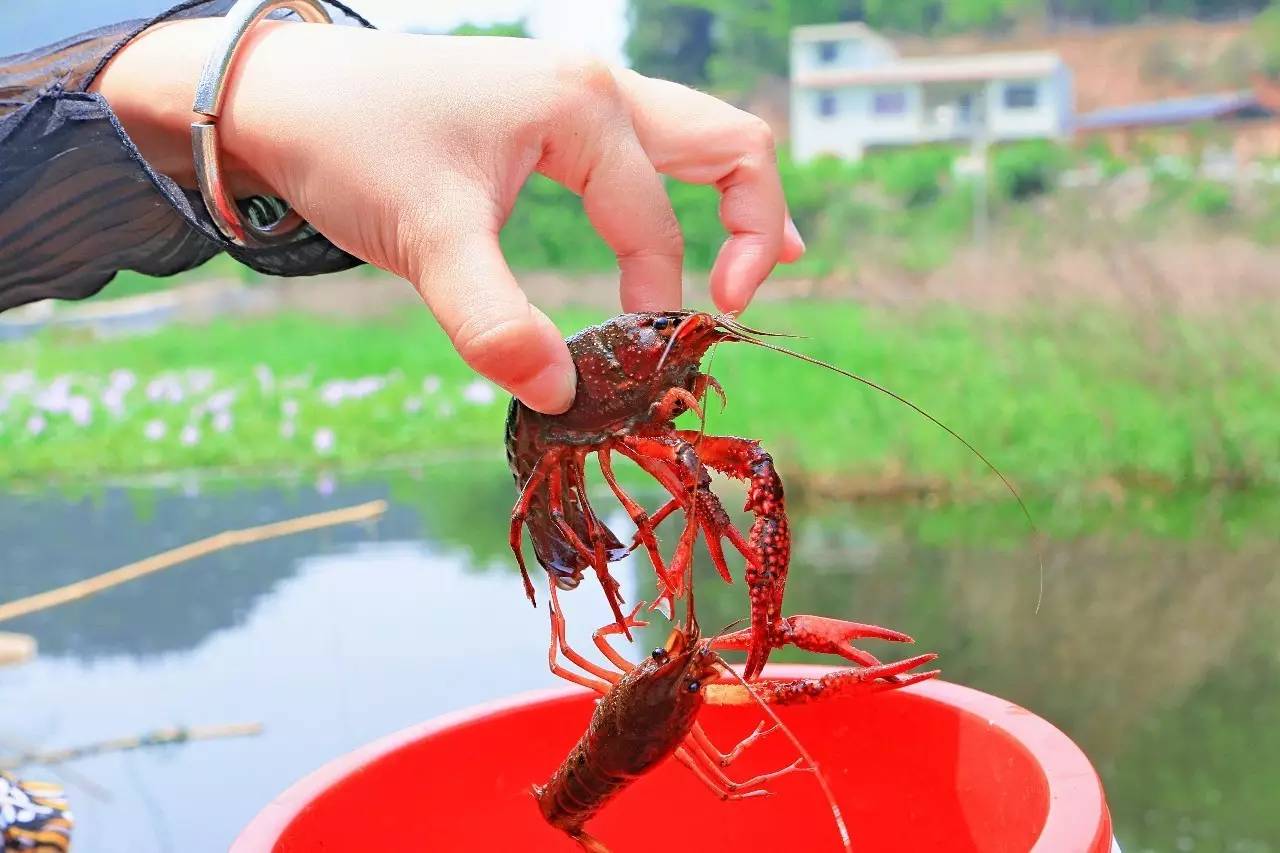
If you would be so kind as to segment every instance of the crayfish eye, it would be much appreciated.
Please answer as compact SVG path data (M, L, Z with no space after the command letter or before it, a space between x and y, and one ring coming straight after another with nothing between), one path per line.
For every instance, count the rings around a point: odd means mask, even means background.
M654 319L653 324L653 328L658 331L663 331L670 327L672 322L670 318L666 317L659 317Z
M686 684L686 688L688 692L693 693L697 692L700 688L700 682L697 680L691 680Z
M664 663L668 657L668 653L665 648L657 647L651 653L651 657L655 662Z

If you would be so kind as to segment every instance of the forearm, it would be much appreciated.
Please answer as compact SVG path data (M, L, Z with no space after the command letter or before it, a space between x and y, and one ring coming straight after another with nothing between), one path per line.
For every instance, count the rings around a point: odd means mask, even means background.
M143 25L139 22L124 23L16 57L0 69L0 310L45 298L78 299L93 295L121 269L164 276L191 269L223 249L263 274L304 275L347 269L359 262L314 232L282 247L250 251L233 246L218 234L193 188L194 178L189 128L194 87L219 19L191 18L155 26L130 39ZM236 111L230 104L220 123L232 191L242 196L274 191L272 182L246 163L263 161L256 155L245 156ZM216 14L227 4L212 3L187 9L185 15ZM272 32L302 25L265 23L247 45ZM271 80L264 76L265 85L251 88L270 93ZM114 51L102 73L92 74Z

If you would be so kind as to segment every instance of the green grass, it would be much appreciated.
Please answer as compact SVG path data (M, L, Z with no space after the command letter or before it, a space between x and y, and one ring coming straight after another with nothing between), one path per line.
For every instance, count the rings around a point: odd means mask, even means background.
M455 452L500 452L506 397L468 372L425 311L376 325L341 324L297 317L166 330L148 337L99 342L50 336L0 347L0 480L37 481L188 468L280 469L357 468L408 458L435 458ZM1167 485L1280 482L1280 408L1276 407L1274 312L1197 325L1099 314L996 319L953 309L904 314L840 303L799 303L768 307L750 321L808 336L794 346L879 381L908 397L959 431L1024 488L1055 488L1113 477ZM999 488L989 471L957 441L895 401L827 371L743 345L724 345L710 366L729 394L729 408L710 407L708 429L763 438L786 469L881 478L924 477L970 488ZM360 380L378 389L330 405L323 400L328 383ZM102 404L116 370L137 378L115 414ZM81 425L55 400L83 396L91 422ZM556 315L567 332L602 318L580 311ZM177 385L176 399L149 399L146 387L159 379L156 391ZM217 407L216 393L230 391L236 398ZM188 447L180 439L187 426L198 434Z

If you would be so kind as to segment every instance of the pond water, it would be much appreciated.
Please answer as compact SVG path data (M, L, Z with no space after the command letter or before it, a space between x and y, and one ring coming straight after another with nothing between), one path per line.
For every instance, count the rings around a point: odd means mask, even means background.
M452 709L556 682L545 669L546 614L525 602L505 544L505 522L513 497L508 476L497 459L351 481L207 483L158 488L108 488L74 500L63 494L0 495L0 601L55 587L216 532L386 497L392 509L377 525L339 528L229 551L3 627L37 636L42 650L36 662L0 671L0 753L68 746L178 725L262 722L262 735L102 755L58 768L28 767L26 774L63 780L75 803L80 851L221 852L265 802L324 761L384 734ZM906 506L793 507L796 547L786 609L868 621L912 632L923 649L939 651L946 678L1013 699L1056 723L1087 750L1104 776L1122 848L1133 851L1280 852L1280 551L1268 497L1145 501L1129 509L1097 508L1044 540L1045 594L1037 612L1038 558L1016 509ZM698 606L703 625L726 623L746 610L741 584L729 588L703 573ZM591 629L609 619L602 595L590 582L565 597L573 642L585 647ZM632 596L651 590L651 571L642 563L624 563L614 570ZM642 650L661 640L657 626L638 639Z

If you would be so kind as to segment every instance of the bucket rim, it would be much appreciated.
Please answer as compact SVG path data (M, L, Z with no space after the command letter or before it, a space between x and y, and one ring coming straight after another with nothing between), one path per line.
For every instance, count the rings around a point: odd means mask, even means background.
M1100 776L1080 747L1052 723L1011 701L968 687L936 678L900 689L892 693L907 694L986 721L1026 749L1044 774L1048 789L1048 807L1044 825L1030 853L1057 853L1078 847L1080 826L1093 826L1097 828L1088 850L1110 850L1112 841L1111 820ZM566 686L525 691L439 715L376 739L331 760L296 781L259 811L234 840L228 853L269 853L293 822L326 790L389 754L463 724L490 722L532 706L590 694L583 688ZM780 664L766 666L765 678L810 678L841 669L831 666L809 664Z

